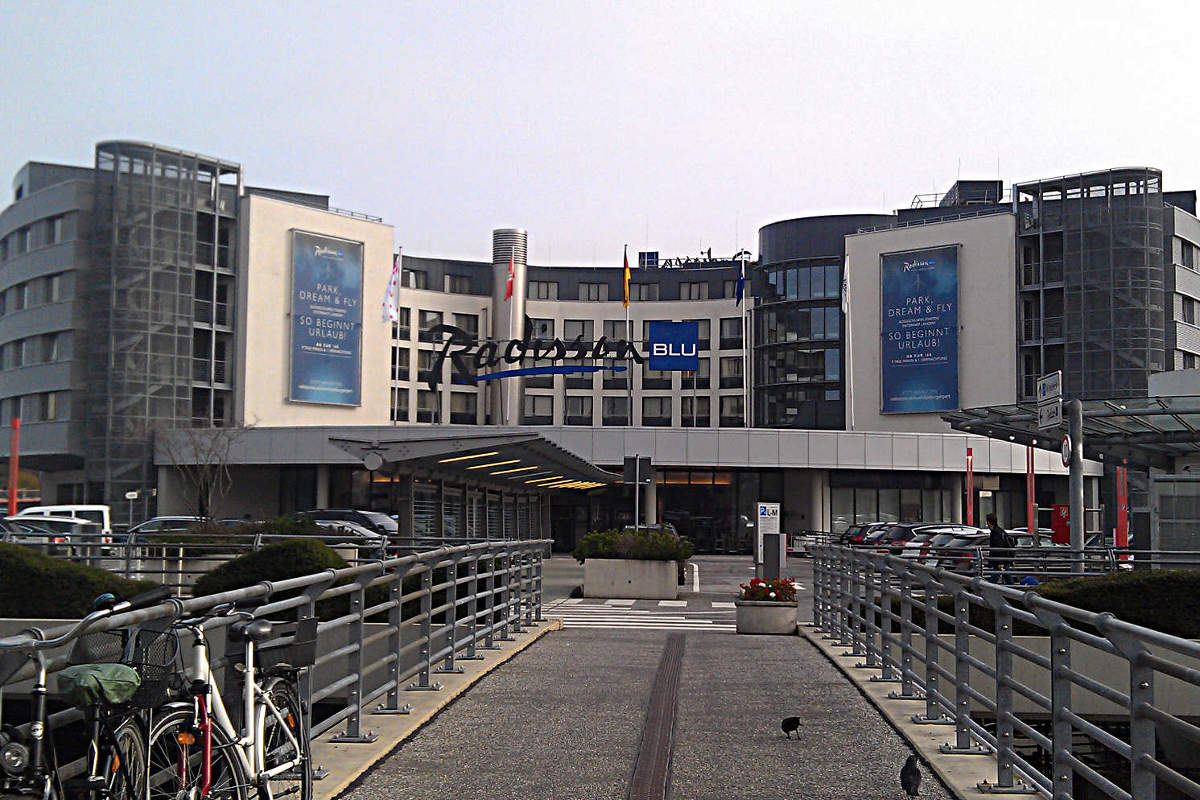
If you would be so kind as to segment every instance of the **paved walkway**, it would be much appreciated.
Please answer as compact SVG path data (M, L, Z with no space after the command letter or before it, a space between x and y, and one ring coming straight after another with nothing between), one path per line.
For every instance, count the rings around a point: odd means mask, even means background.
M666 625L643 629L628 625L574 627L550 633L485 678L367 774L345 797L368 799L432 798L626 800L640 752L670 756L668 797L686 800L903 798L897 775L910 750L894 731L815 647L802 637L750 637L689 630L686 625ZM659 680L669 637L683 637L683 655L678 671L678 700L671 737L643 737L653 686L676 685ZM687 609L654 606L649 613L701 613L715 619L712 603L729 600L724 596L690 596ZM782 717L795 714L803 720L798 740L785 739L778 726ZM950 795L927 773L920 796L937 800Z

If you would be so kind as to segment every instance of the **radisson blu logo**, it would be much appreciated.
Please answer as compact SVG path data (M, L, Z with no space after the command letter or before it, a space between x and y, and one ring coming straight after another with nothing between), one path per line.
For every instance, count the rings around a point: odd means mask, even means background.
M314 246L314 257L333 258L337 258L339 259L343 257L343 251L340 249L335 249L318 245Z

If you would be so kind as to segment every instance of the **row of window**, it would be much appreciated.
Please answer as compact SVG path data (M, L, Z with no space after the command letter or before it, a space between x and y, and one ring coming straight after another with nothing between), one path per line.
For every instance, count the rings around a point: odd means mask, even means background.
M72 332L56 332L12 341L5 344L2 351L2 368L7 370L25 366L69 360L72 356Z
M10 287L0 294L0 315L11 313L33 307L62 301L68 299L64 292L64 272L51 275L38 277Z
M473 392L450 392L447 422L454 424L476 424L478 412L478 395ZM681 424L685 427L708 427L711 423L711 398L707 396L680 397ZM670 396L641 398L642 424L646 426L671 426L674 399ZM564 398L564 422L568 425L590 426L594 424L594 397L590 395L572 395ZM552 424L556 401L554 395L525 395L523 408L525 424ZM602 421L604 425L629 425L630 404L628 396L606 396L601 399ZM719 422L722 427L740 426L744 417L744 399L740 394L719 397ZM428 390L417 390L416 422L440 422L439 394ZM408 390L394 387L391 394L391 419L395 422L411 422Z
M7 419L19 417L23 424L67 419L70 415L69 400L69 393L64 391L31 394L0 399L0 418Z
M67 240L68 232L68 215L57 215L22 227L0 240L0 262L22 255L37 248L57 244Z
M767 344L802 340L840 340L840 308L835 306L810 308L788 307L774 311L764 310L759 312L760 331L760 342Z
M678 298L660 296L660 283L631 282L629 287L630 301L687 300L710 300L710 285L708 281L680 282ZM624 299L620 286L610 298L610 284L606 282L579 282L576 300L588 302L602 302ZM560 300L560 285L558 281L530 280L527 285L527 298L534 300ZM429 290L429 277L427 271L402 268L401 285L407 288ZM471 294L471 282L468 276L444 275L443 291L454 294ZM733 299L736 295L736 280L725 280L723 284L723 297Z
M820 266L806 266L771 269L766 271L766 285L764 302L839 298L841 290L841 267L835 264Z
M761 357L761 383L768 384L822 382L835 382L840 380L840 351L835 348L818 349L814 348L777 347L764 350Z

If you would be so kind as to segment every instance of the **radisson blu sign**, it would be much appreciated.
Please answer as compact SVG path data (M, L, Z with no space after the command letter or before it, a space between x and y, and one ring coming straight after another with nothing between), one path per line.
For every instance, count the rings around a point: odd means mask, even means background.
M684 322L650 321L648 334L649 368L653 370L698 372L699 363L698 352L699 328L698 321Z
M881 255L881 412L886 413L912 413L959 409L958 366L958 245L930 249Z

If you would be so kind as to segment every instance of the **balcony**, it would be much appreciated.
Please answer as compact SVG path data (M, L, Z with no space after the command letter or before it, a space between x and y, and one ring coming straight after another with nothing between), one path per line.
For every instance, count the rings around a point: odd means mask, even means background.
M193 358L193 380L200 383L227 384L230 370L229 362L224 360L212 361L202 358Z
M210 300L196 299L194 303L194 321L199 323L214 324L221 326L229 326L229 303L214 303ZM214 307L216 314L213 318Z

